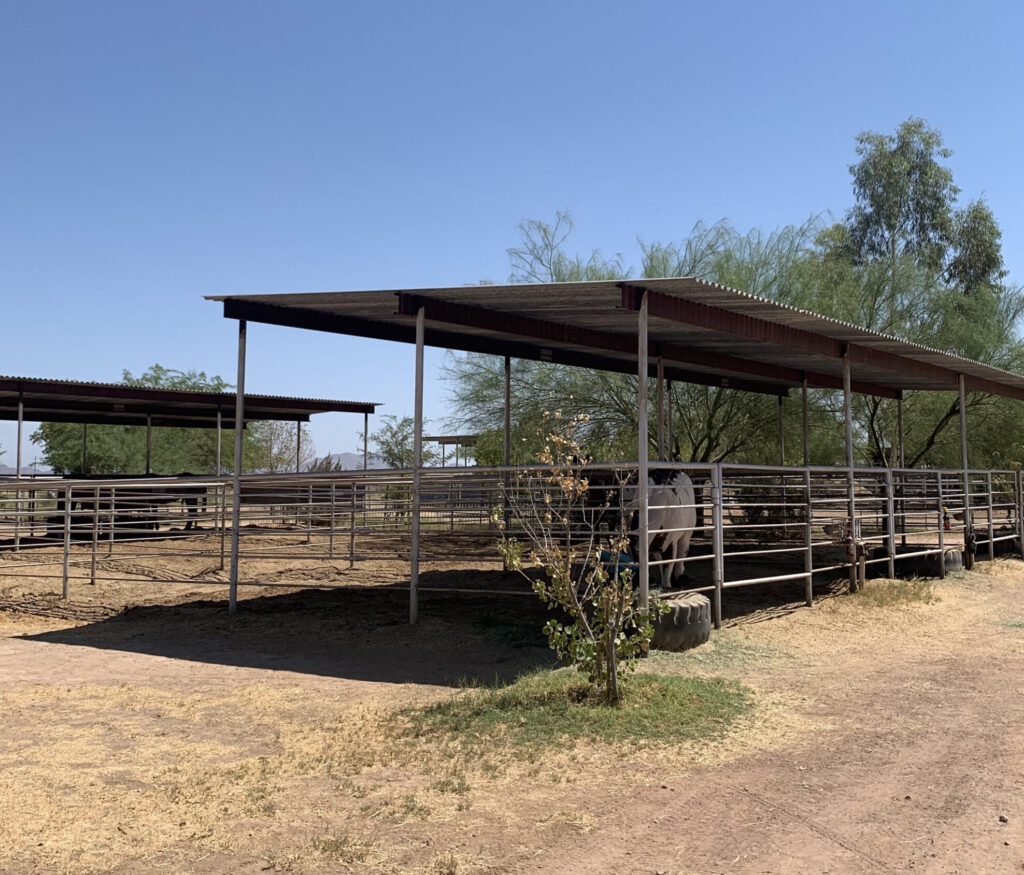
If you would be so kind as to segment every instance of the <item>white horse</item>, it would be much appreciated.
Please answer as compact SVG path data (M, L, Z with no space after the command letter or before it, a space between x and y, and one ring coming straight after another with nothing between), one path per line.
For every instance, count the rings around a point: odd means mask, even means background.
M686 555L696 522L695 490L692 481L684 471L677 471L664 483L658 483L653 476L648 478L648 553L651 560L658 562L666 560L665 564L656 566L660 572L662 589L668 589L683 576ZM624 495L629 511L637 511L639 503L637 499L636 488L632 487Z

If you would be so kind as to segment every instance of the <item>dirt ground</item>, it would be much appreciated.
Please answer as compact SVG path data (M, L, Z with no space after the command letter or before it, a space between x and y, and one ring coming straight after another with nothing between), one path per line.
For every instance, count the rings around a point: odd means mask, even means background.
M419 625L408 626L402 562L382 560L328 571L264 569L268 581L374 583L378 591L251 588L235 617L225 612L224 592L190 584L190 576L214 574L207 559L160 561L175 584L154 584L140 568L136 580L76 585L66 606L38 579L3 578L0 594L0 873L225 873L292 872L555 873L841 873L912 870L928 873L1024 872L1024 563L1003 559L934 583L935 600L883 606L823 586L814 609L802 608L798 587L728 592L728 622L706 647L684 654L655 654L644 670L735 678L753 690L754 710L713 741L657 745L572 743L538 757L500 746L482 758L457 746L395 736L399 708L454 697L473 678L501 682L553 660L538 631L545 614L531 597L445 594L437 588L515 589L518 585L481 554L465 550L465 558L427 565Z

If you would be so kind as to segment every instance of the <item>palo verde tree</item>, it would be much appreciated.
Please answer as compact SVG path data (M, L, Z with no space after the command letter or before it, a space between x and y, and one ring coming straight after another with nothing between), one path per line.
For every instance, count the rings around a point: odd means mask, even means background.
M296 472L298 451L298 471L306 471L316 460L315 447L306 425L285 421L268 420L250 423L247 428L248 443L243 458L247 470L270 474ZM299 435L301 429L301 444Z
M636 380L631 376L513 359L511 366L513 461L528 461L538 453L537 434L544 410L559 407L569 415L582 411L590 413L584 436L596 459L620 459L636 457ZM698 224L683 242L642 244L644 276L694 276L747 289L756 294L779 298L788 287L788 277L811 250L820 225L814 221L765 235L755 231L744 235L725 222L709 226ZM673 393L673 432L670 449L673 458L697 461L715 461L738 456L760 461L764 433L773 433L775 399L730 390L677 384ZM533 220L519 226L520 244L509 251L512 282L595 280L621 279L627 276L619 256L607 261L597 250L587 257L567 255L564 250L573 227L569 215L561 212L553 225ZM503 362L496 357L473 355L449 356L445 366L454 426L498 437L481 441L477 451L480 461L499 462L503 413ZM652 421L649 431L653 443L657 432Z
M414 467L414 421L412 417L406 416L400 418L394 415L381 416L380 427L369 435L373 447L372 454L380 459L388 469L406 469ZM423 444L421 450L422 466L429 467L436 465L440 459L440 454L435 446Z

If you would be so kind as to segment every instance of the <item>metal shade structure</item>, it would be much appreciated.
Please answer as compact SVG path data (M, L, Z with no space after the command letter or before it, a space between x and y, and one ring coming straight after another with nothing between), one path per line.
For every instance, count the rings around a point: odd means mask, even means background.
M806 382L812 388L843 389L843 351L848 349L852 391L892 398L907 390L958 390L958 376L963 373L967 389L1024 399L1024 379L1019 375L698 279L680 278L525 285L498 285L421 289L257 295L210 296L223 304L225 317L379 339L415 343L415 314L423 306L425 345L631 373L637 368L636 315L641 297L647 298L650 376L656 376L656 359L662 358L665 379L782 395Z
M455 466L458 467L459 453L459 448L471 448L475 446L479 437L477 434L467 434L463 435L437 435L423 436L422 441L429 443L436 443L442 447L442 458L441 463L443 467L446 463L446 451L448 446L455 446Z
M198 428L234 427L235 393L161 389L105 383L6 376L0 376L0 420L18 420L20 404L23 421L44 422ZM308 422L312 414L329 412L374 413L377 403L261 395L246 395L245 422L270 421Z
M16 471L15 478L21 479L22 426L25 421L82 424L82 471L86 466L86 438L88 425L124 425L146 427L146 473L150 473L151 433L152 427L208 428L217 430L217 467L220 468L220 435L222 428L235 428L237 402L236 393L167 389L107 383L10 376L0 376L0 420L18 422ZM264 421L296 422L298 444L301 440L301 423L308 422L312 414L331 412L363 413L365 430L368 415L375 412L378 403L249 394L239 435L249 422ZM301 448L297 445L297 460Z
M851 398L854 392L899 400L901 423L904 391L958 391L964 490L969 491L964 393L974 391L1024 400L1024 376L698 279L688 277L638 280L289 294L208 296L223 304L224 316L239 320L239 386L244 376L245 322L250 321L363 337L416 344L414 462L410 597L410 622L416 622L419 542L419 473L421 465L423 358L424 345L505 357L505 457L508 462L510 357L638 375L638 474L640 483L648 482L648 378L657 379L658 454L662 454L664 437L663 384L678 381L785 397L799 387L806 412L807 387L843 392L850 532L855 518L854 458ZM638 490L639 542L648 543L649 523L646 489ZM647 606L648 552L640 549L638 576L642 605ZM852 589L856 589L856 562L852 537L847 545ZM714 606L717 626L721 615L719 585ZM237 576L232 568L232 607ZM965 547L974 539L965 530Z

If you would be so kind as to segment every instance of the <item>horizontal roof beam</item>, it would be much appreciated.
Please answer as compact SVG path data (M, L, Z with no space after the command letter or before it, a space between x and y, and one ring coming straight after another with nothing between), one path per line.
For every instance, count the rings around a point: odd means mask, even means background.
M843 381L840 376L749 360L729 354L705 351L685 350L675 345L664 345L664 349L672 349L677 357L688 357L693 364L697 358L711 366L717 364L720 368L768 376L775 376L798 386L806 376L810 387L830 389L843 389ZM682 300L660 293L648 291L648 315L714 330L730 331L713 319L711 314L716 313L722 318L733 317L736 321L736 333L748 339L761 339L751 336L756 333L753 324L761 321L705 305ZM900 390L868 381L854 380L850 386L856 393L893 398L897 398ZM643 288L628 284L622 284L622 300L624 309L636 309L639 305L639 295ZM683 309L676 305L692 305L699 321L684 317ZM801 331L802 335L832 344L827 338ZM842 357L842 344L835 344L836 357ZM761 323L771 329L786 328L772 323ZM780 339L771 342L785 344ZM821 345L808 342L808 346ZM814 352L810 348L801 351Z
M627 309L638 309L641 294L647 293L649 316L665 319L707 329L731 334L762 343L769 343L817 355L840 358L842 354L840 342L814 333L657 292L644 289L642 284L621 283L622 306Z
M27 378L0 378L0 402L5 398L16 402L20 396L26 404L51 398L77 399L82 398L97 399L97 403L105 402L145 405L169 405L164 410L179 407L190 409L204 408L212 415L218 410L234 412L234 391L218 392L198 390L184 390L112 384L101 384ZM266 418L272 418L276 411L283 410L287 419L297 413L339 412L374 413L376 402L352 402L246 394L247 406L264 411Z
M224 317L306 329L408 343L415 343L415 324L393 324L363 318L251 301L236 301L224 299ZM433 347L495 355L505 355L526 360L535 360L620 373L636 373L635 349L631 350L632 360L564 349L557 346L547 347L532 343L445 331L428 325L425 330L425 344ZM787 395L790 387L769 382L694 372L682 368L666 367L665 377L678 381L773 395ZM656 364L650 363L649 374L656 377Z
M484 330L518 335L534 340L583 347L600 352L610 352L635 358L638 352L636 337L564 324L471 305L465 305L419 295L398 292L398 312L413 318L421 306L426 320ZM673 344L662 344L651 358L660 355L670 361L714 367L717 371L730 370L730 362L739 366L734 369L740 374L748 374L795 385L800 383L800 371L743 361L733 356L717 356L712 360L698 351L690 351ZM684 368L679 373L690 374L684 380L719 386L736 386L744 377L735 378L717 373L703 374L703 380L692 379L695 373ZM787 394L774 387L768 390L773 394Z

